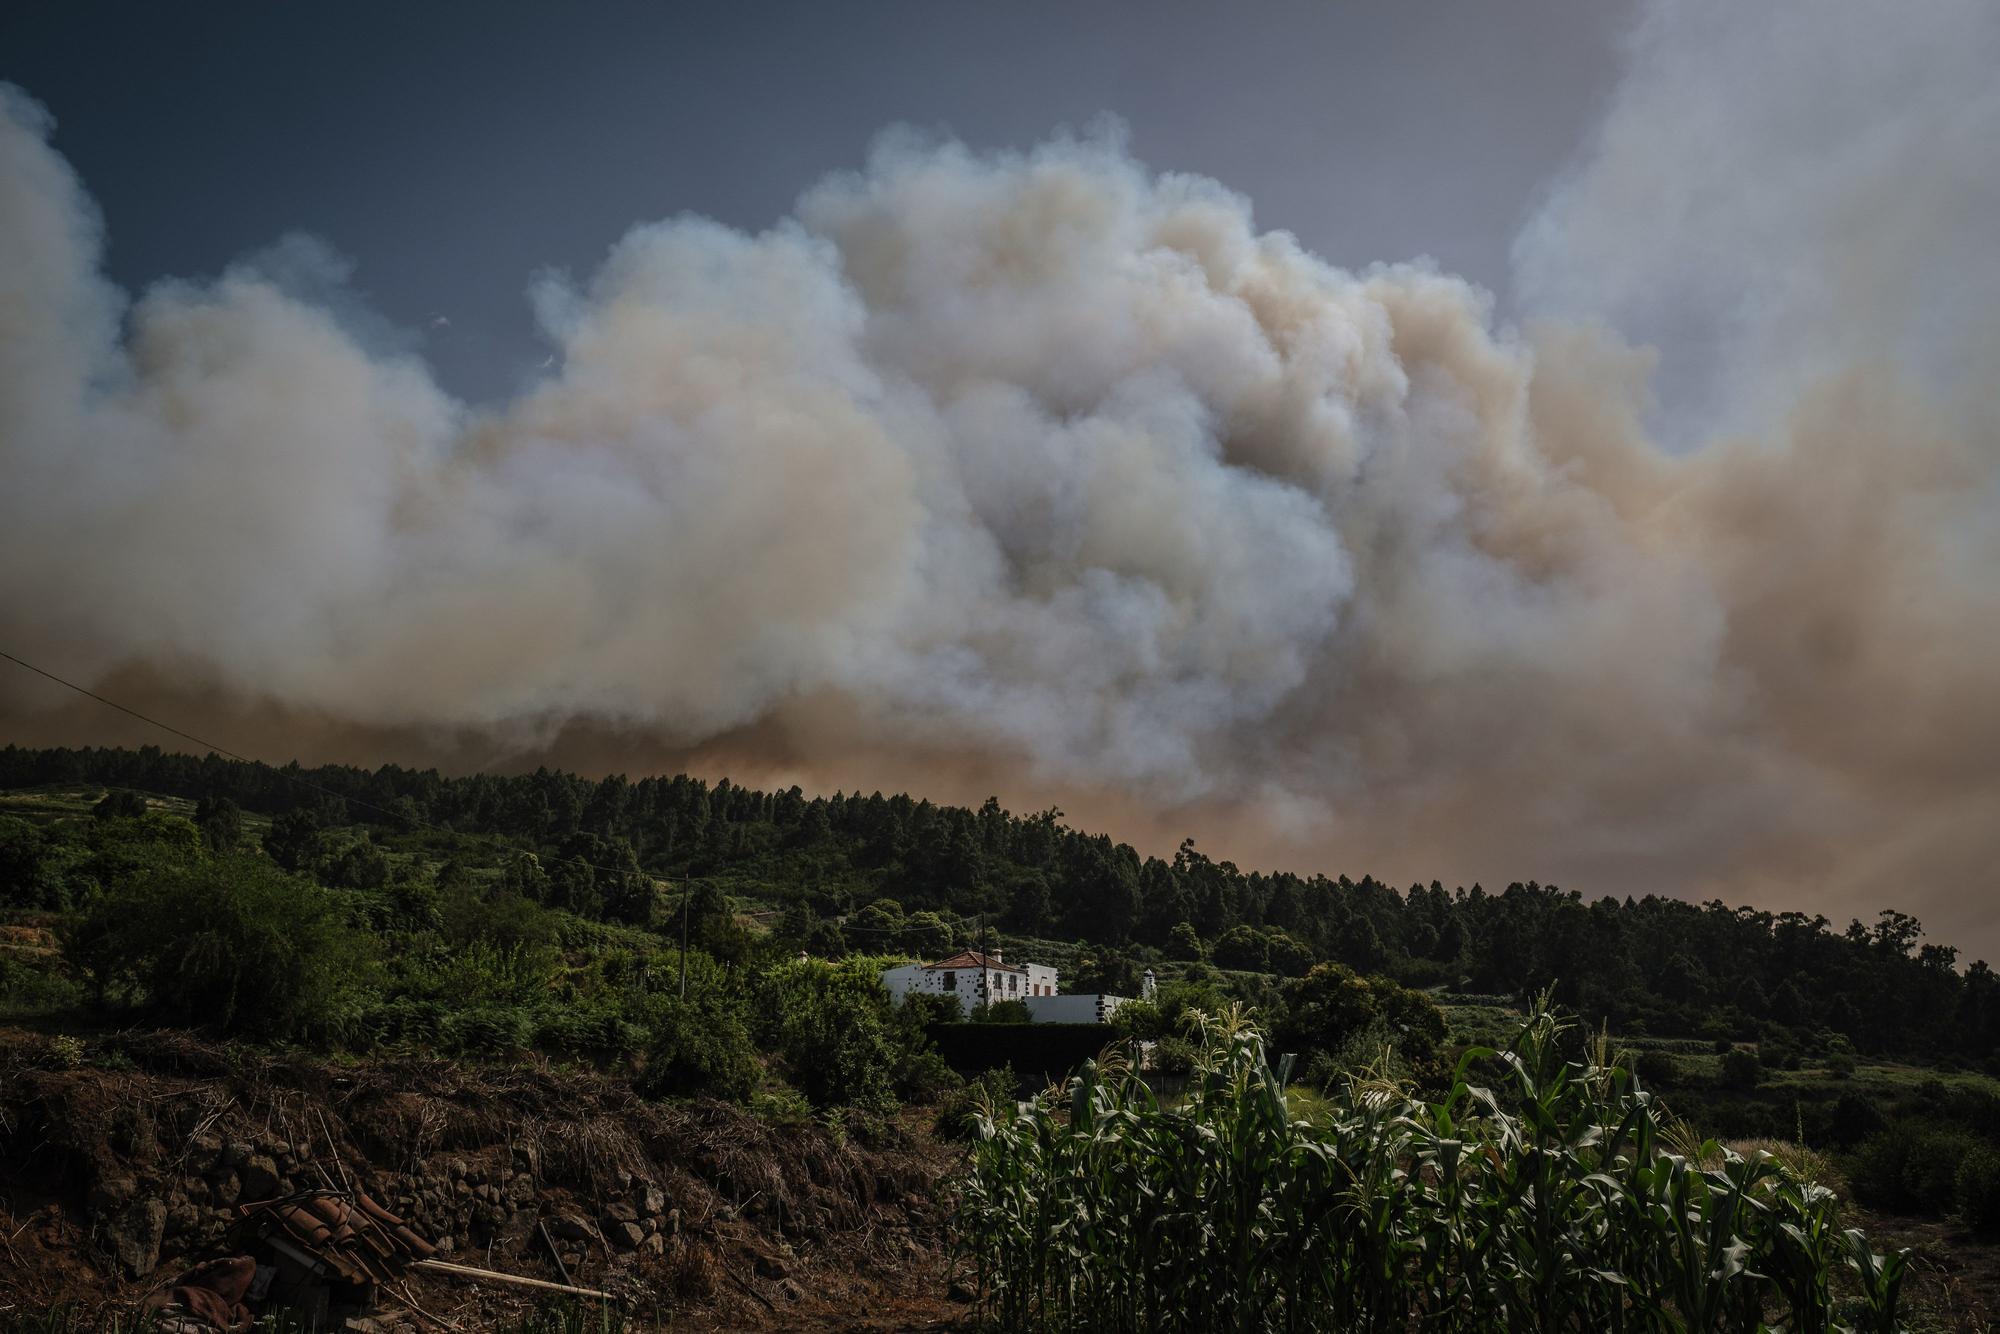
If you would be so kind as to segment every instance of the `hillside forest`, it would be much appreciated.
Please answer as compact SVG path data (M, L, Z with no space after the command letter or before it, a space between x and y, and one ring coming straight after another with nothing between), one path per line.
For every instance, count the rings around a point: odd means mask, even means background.
M407 768L286 768L145 749L23 749L0 750L0 909L33 946L0 950L0 1011L12 1022L186 1026L244 1040L353 1052L416 1050L484 1061L532 1052L630 1074L647 1096L721 1096L777 1118L846 1117L924 1102L947 1133L964 1133L978 1088L1026 1087L1044 1074L1005 1004L970 1025L922 1005L891 1007L875 979L885 964L981 944L1061 968L1063 990L1138 995L1144 969L1161 979L1158 1001L1126 1008L1119 1030L1156 1041L1164 1068L1190 1064L1189 1021L1230 1012L1251 1016L1308 1084L1330 1089L1347 1069L1384 1060L1420 1088L1445 1080L1454 1057L1544 1003L1580 1021L1569 1031L1634 1053L1638 1074L1705 1134L1772 1137L1840 1156L1857 1198L1875 1207L1993 1227L2000 1218L2000 991L1986 962L1968 964L1894 909L1867 923L1660 897L1620 898L1529 882L1491 889L1245 870L1184 843L1169 860L1067 825L1057 809L1017 816L991 800L975 811L896 794L770 792L689 777L592 780L560 772L452 777Z

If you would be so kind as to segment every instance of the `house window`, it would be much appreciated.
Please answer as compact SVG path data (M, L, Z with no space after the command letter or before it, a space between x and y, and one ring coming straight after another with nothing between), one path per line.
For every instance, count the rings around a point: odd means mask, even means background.
M953 991L957 990L957 978L955 972L948 971L943 974L942 986L944 990Z

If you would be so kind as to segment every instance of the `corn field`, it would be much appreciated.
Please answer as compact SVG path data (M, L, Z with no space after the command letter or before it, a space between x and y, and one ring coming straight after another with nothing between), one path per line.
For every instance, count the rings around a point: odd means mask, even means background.
M1008 1328L1060 1331L1752 1331L1895 1330L1904 1256L1875 1254L1861 1233L1838 1228L1833 1193L1790 1174L1768 1154L1735 1155L1712 1142L1694 1145L1634 1076L1601 1049L1576 1061L1561 1054L1562 1023L1544 1010L1529 1017L1505 1051L1468 1051L1447 1094L1429 1103L1381 1079L1356 1078L1306 1120L1287 1107L1288 1057L1270 1065L1259 1033L1239 1015L1201 1022L1202 1058L1184 1096L1168 1106L1113 1052L1036 1101L982 1114L956 1221L956 1244L975 1269L985 1316ZM1494 1089L1473 1080L1479 1069L1500 1071Z

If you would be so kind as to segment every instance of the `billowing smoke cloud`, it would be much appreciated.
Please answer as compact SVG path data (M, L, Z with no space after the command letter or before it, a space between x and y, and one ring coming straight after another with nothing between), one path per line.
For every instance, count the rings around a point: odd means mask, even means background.
M1113 135L1058 139L1016 156L897 133L758 236L689 218L634 228L586 283L544 279L532 295L556 354L547 377L491 410L453 402L412 358L323 298L339 264L301 241L200 284L161 284L126 308L98 276L100 224L31 102L9 98L0 134L0 636L28 657L263 719L267 751L345 731L403 752L562 757L581 735L605 768L690 756L744 775L1046 800L1145 840L1189 830L1234 855L1410 878L1556 879L1595 892L1713 893L1841 914L1895 903L1988 953L2000 939L1989 890L2000 839L2000 416L1978 391L2000 366L1991 217L2000 113L1991 9L1924 14L1663 9L1634 36L1630 70L1593 141L1520 238L1527 333L1496 329L1485 293L1421 264L1345 273L1253 223L1249 202L1209 180L1147 172ZM1669 394L1654 401L1655 354L1609 330L1668 338ZM1707 320L1715 356L1673 363Z

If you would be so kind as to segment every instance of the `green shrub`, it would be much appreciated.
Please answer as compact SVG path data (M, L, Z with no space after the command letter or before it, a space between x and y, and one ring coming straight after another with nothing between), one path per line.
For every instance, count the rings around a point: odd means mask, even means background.
M613 1004L596 1004L587 1006L567 1005L547 1006L534 1015L533 1044L537 1049L551 1054L570 1057L583 1056L600 1059L630 1057L645 1051L648 1034Z
M1315 958L1309 946L1279 929L1268 932L1267 968L1272 972L1285 977L1302 977L1314 964Z
M325 1041L343 1031L369 1000L376 975L375 941L350 925L340 896L251 856L229 856L193 867L168 867L155 876L135 875L94 897L64 931L64 953L106 996L127 1001L153 1022L200 1026L270 1038Z
M975 1022L999 1024L1015 1024L1032 1022L1032 1015L1025 1001L1019 1000L1000 1000L984 1006L976 1007L972 1017Z
M54 909L68 906L69 890L61 871L62 854L55 841L45 836L42 831L26 821L10 816L0 816L0 906L36 909Z
M1801 1054L1797 1045L1786 1036L1773 1034L1761 1040L1757 1048L1757 1055L1765 1068L1776 1070L1797 1070L1801 1064Z
M1638 1056L1635 1067L1637 1075L1646 1086L1657 1089L1670 1089L1680 1084L1685 1076L1680 1064L1673 1056L1664 1051L1648 1050Z
M1151 1052L1151 1067L1166 1075L1184 1075L1190 1073L1200 1053L1195 1044L1183 1037L1171 1035L1158 1040Z
M1834 1102L1829 1121L1829 1132L1833 1143L1839 1146L1858 1144L1883 1129L1885 1123L1881 1110L1872 1099L1856 1091L1846 1089Z
M1854 1198L1869 1207L1896 1212L1908 1211L1912 1204L1905 1189L1903 1173L1907 1144L1901 1133L1879 1132L1862 1141L1843 1161L1842 1168Z
M1112 1027L1122 1035L1143 1040L1155 1040L1170 1030L1156 1000L1134 999L1119 1007L1110 1020Z
M1923 1212L1940 1217L1951 1213L1955 1205L1956 1180L1961 1162L1978 1143L1973 1136L1957 1128L1927 1127L1909 1134L1903 1166L1903 1183L1906 1195Z
M1269 965L1270 943L1263 933L1248 925L1238 925L1225 932L1215 943L1210 956L1219 967L1236 970L1265 971Z
M1955 1128L1902 1122L1870 1137L1843 1164L1855 1199L1868 1206L1889 1211L1944 1216L1956 1208L1957 1178L1961 1164L1978 1143L1973 1136Z
M364 1046L397 1046L428 1050L443 1046L449 1009L439 1001L398 996L370 1007L360 1015L354 1027L357 1042Z
M1416 1069L1428 1068L1436 1059L1447 1030L1443 1014L1429 997L1384 978L1366 978L1339 963L1323 963L1312 968L1304 977L1286 982L1282 990L1285 1014L1274 1035L1279 1048L1306 1057L1324 1051L1345 1068L1354 1068L1358 1052L1349 1043L1366 1033L1373 1052L1359 1057L1362 1065L1379 1057L1382 1045L1394 1046L1398 1056Z
M551 946L502 944L486 939L478 939L445 952L420 970L412 981L423 993L433 995L457 1009L491 1006L533 1007L547 1000L562 963L560 954Z
M148 809L146 801L139 793L124 789L112 789L92 807L92 813L97 820L136 819L145 815Z
M1980 1144L1969 1150L1961 1159L1954 1180L1954 1211L1959 1220L1976 1231L1988 1232L2000 1229L2000 1148L1990 1144Z
M56 959L0 953L0 1014L10 1018L42 1017L67 1013L82 1008L87 998L85 990L78 981L67 973Z
M1018 1082L1011 1065L985 1072L965 1082L941 1101L934 1120L935 1131L942 1139L964 1142L975 1138L978 1118L1010 1105L1015 1101Z
M814 1112L809 1101L795 1089L781 1082L771 1086L757 1090L751 1097L749 1106L753 1114L768 1124L784 1128L797 1128L812 1124Z
M683 1096L701 1094L739 1102L747 1099L763 1074L748 1030L736 1006L717 992L699 991L684 1000L677 997L661 998L651 1016L653 1036L636 1087L647 1097Z
M1722 1057L1720 1076L1722 1087L1740 1091L1754 1090L1763 1080L1763 1067L1757 1051L1747 1048L1733 1048Z
M866 960L832 966L814 959L781 964L765 973L756 994L755 1021L758 1043L781 1060L786 1078L820 1108L841 1103L885 1107L892 1104L895 1069L908 1050L897 1038L889 997L879 983L879 972Z
M469 1009L449 1012L443 1023L442 1045L453 1054L480 1057L502 1057L516 1054L530 1047L534 1030L532 1014L521 1007L506 1005L484 1005Z
M1828 1053L1824 1060L1824 1067L1831 1078L1844 1079L1852 1076L1856 1068L1856 1060L1851 1052L1835 1050Z

